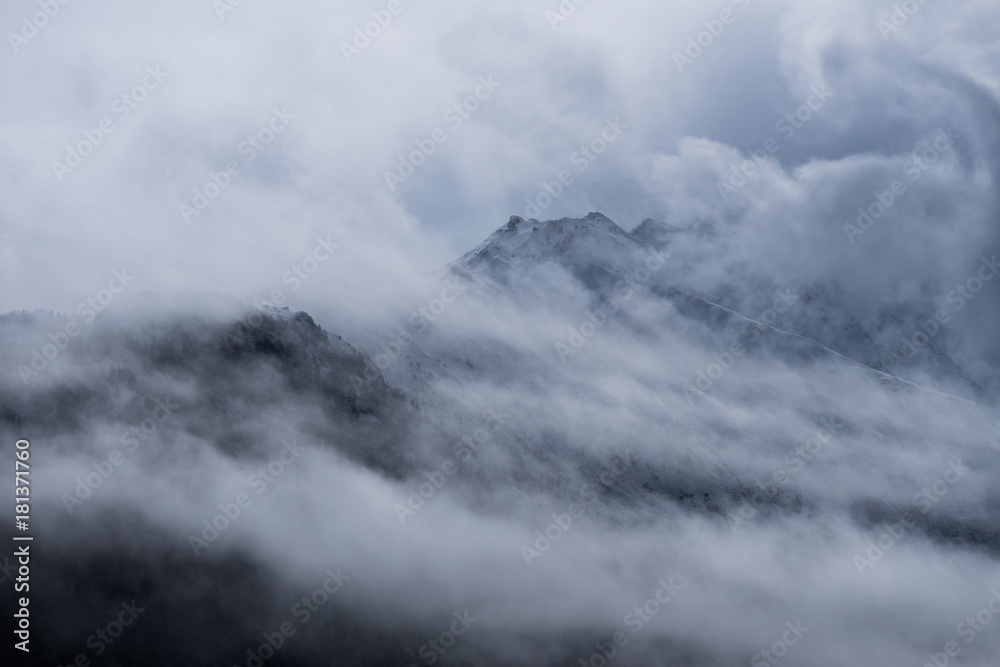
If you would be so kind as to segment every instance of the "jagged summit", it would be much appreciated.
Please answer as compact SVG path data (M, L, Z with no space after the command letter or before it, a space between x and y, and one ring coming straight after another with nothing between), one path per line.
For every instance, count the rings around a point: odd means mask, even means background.
M616 223L600 212L591 212L582 218L577 219L571 218L565 218L554 220L540 221L534 218L526 219L517 215L512 215L507 225L507 229L513 229L522 223L528 223L536 225L547 225L553 223L565 223L570 222L589 223L595 226L602 227L613 232L625 232Z
M511 216L507 224L496 231L486 242L487 244L492 240L515 233L521 235L541 232L549 238L562 235L578 233L601 232L615 236L628 236L629 234L608 217L598 212L592 212L582 218L564 218L556 220L540 221L536 219L526 219L516 215Z
M474 271L484 267L505 272L517 265L536 264L540 262L555 261L579 274L595 267L607 270L634 264L636 253L649 253L646 245L600 212L591 212L585 217L542 221L514 216L480 245L452 264L452 268Z

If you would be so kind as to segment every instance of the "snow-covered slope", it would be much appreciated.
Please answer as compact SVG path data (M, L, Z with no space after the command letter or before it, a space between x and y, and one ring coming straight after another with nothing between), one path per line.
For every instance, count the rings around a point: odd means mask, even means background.
M307 313L244 306L226 299L144 295L107 311L26 383L16 373L66 320L43 312L0 317L0 355L11 371L0 385L0 438L34 437L45 489L35 508L53 553L49 574L52 591L69 588L84 568L95 582L91 597L113 605L119 579L156 599L158 636L131 635L164 648L161 664L245 661L245 648L285 620L293 603L318 585L315 574L339 565L352 577L318 622L287 648L282 664L307 665L334 658L346 664L423 663L422 647L464 609L481 619L442 664L576 665L622 626L630 610L656 594L659 580L676 577L681 593L657 616L632 633L622 665L744 665L773 643L790 618L815 628L798 649L796 665L916 664L954 634L954 625L992 584L1000 554L999 414L958 371L920 359L908 363L921 377L900 377L878 354L878 335L834 293L799 285L781 288L737 275L726 285L689 285L691 254L717 236L646 220L630 233L596 212L578 220L536 221L516 217L429 282L425 298L400 312L398 321L347 341L320 328ZM147 421L154 433L79 505L65 499ZM244 491L253 500L204 553L190 551L190 539ZM969 665L989 665L1000 644L984 634L966 654ZM169 420L150 422L161 401L173 407ZM90 616L62 620L86 635ZM189 613L193 604L207 609L208 623ZM53 643L54 662L73 647ZM914 580L925 603L915 615ZM109 553L130 553L109 567ZM100 541L84 537L104 525ZM142 549L127 548L142 533Z
M639 507L661 492L709 514L738 505L781 458L780 451L797 438L795 431L834 415L853 424L840 458L812 467L809 482L787 490L820 506L840 494L845 480L831 473L866 459L865 471L854 475L858 494L885 495L885 472L899 469L894 457L906 457L909 446L957 452L965 446L982 453L996 450L995 413L940 388L896 376L862 354L867 342L852 344L848 335L832 336L839 345L833 348L796 331L796 324L816 312L815 297L785 289L766 295L764 310L744 314L722 305L726 300L685 283L670 264L676 259L663 235L693 234L646 220L631 235L599 213L581 219L540 222L516 217L451 266L452 275L466 281L467 291L423 329L397 338L398 359L383 353L387 378L457 424L469 404L501 401L519 415L520 430L509 444L509 475L544 458L579 467L605 451L601 441L632 442L644 450L645 473L618 487L615 496ZM967 443L954 435L956 422L971 430ZM872 414L868 401L876 397L885 409ZM637 421L624 424L615 416L618 409ZM892 502L911 506L904 489ZM556 441L538 436L545 430L561 433ZM876 445L895 432L886 451ZM371 355L389 349L372 344ZM654 251L645 241L656 241L662 250ZM651 481L665 476L674 480L666 484Z

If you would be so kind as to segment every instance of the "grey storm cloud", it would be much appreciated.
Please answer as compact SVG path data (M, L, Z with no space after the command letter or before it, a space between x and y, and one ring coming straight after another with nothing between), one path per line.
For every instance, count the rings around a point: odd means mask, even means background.
M891 20L892 4L740 2L702 6L570 4L574 11L532 3L401 5L384 28L386 7L314 2L292 8L246 2L225 12L205 1L138 10L120 2L66 3L49 19L37 2L10 3L2 10L8 45L0 66L12 94L2 109L4 203L2 218L4 310L40 306L68 310L124 262L143 268L141 282L148 289L204 289L263 298L322 233L350 242L298 297L306 307L391 290L395 277L439 267L484 237L511 213L520 213L566 170L574 179L537 217L557 218L597 209L627 224L649 217L690 222L709 215L759 216L734 235L772 250L764 264L795 264L780 249L828 247L856 207L867 204L881 176L891 182L899 161L941 127L954 126L965 138L859 246L826 253L824 271L845 282L870 274L881 289L915 262L942 282L956 252L970 269L993 239L996 114L988 3L924 4L895 31L879 29L879 21ZM716 184L770 136L783 143L738 195L722 202ZM387 187L385 175L439 127L448 135L395 193ZM834 96L787 141L775 128L777 121L806 102L813 87L824 84ZM503 84L456 128L443 117L490 75ZM592 161L573 163L572 156L598 138L607 118L620 118L629 128ZM188 223L178 209L216 192L212 179L233 163L239 173ZM60 180L53 165L81 145L92 152ZM342 49L366 30L375 34L363 51L346 59ZM275 107L295 116L281 134L267 131ZM947 244L938 258L917 254L930 238ZM680 68L674 56L688 52L700 55ZM962 230L936 219L953 213ZM247 149L257 135L271 142ZM901 260L884 262L885 248ZM551 24L553 10L567 19ZM907 233L894 233L905 217ZM150 80L148 67L165 74Z
M706 4L640 1L276 3L188 0L151 7L118 1L17 0L0 8L0 72L7 91L0 117L0 311L55 310L0 318L4 438L30 417L44 422L46 487L37 510L61 556L79 544L167 555L149 565L159 577L218 593L248 638L299 625L307 599L359 633L343 639L345 652L377 645L387 656L467 664L486 654L510 664L573 664L620 649L638 664L807 664L813 665L924 664L956 641L969 665L987 665L998 648L993 626L957 623L991 604L997 581L996 477L1000 227L997 11L994 2L722 0ZM491 244L555 238L597 209L586 220L582 257L611 253L585 268L511 260ZM145 619L184 603L183 593L156 588ZM285 639L321 647L329 628L320 620ZM100 609L67 612L66 643ZM195 648L222 644L190 618ZM85 539L108 515L116 519L100 545ZM239 597L221 584L243 576L255 584ZM669 260L647 264L652 246Z

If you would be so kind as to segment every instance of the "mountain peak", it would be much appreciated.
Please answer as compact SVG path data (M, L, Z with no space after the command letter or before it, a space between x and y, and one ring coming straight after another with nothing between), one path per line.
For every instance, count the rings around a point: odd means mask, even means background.
M640 245L631 235L606 216L598 212L591 212L583 218L567 218L543 221L512 215L504 226L496 230L487 240L452 265L467 268L484 263L499 263L507 264L519 260L544 260L583 254L593 259L617 248L622 249Z
M494 281L505 282L511 275L529 272L539 265L552 263L562 266L574 275L585 285L595 289L602 283L645 260L649 252L648 246L600 212L591 212L582 218L565 218L543 221L512 215L505 226L498 229L480 245L450 265L451 270L477 272L486 268L486 273L481 275Z
M602 223L606 225L611 225L618 229L618 226L609 218L599 212L591 212L581 220L597 223Z
M536 228L540 226L545 227L553 224L560 226L576 224L581 225L586 224L605 229L612 232L625 234L626 232L612 220L600 212L591 212L582 218L563 218L556 220L539 221L533 218L527 219L515 214L510 217L505 227L498 229L496 233L507 231L517 231L521 225L528 224L534 225Z

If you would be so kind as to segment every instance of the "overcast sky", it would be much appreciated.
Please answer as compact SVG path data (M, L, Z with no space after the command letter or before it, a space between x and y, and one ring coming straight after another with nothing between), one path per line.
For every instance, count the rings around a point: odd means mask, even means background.
M724 214L749 220L733 238L751 262L842 284L862 296L893 286L940 300L954 276L971 276L980 255L998 247L996 221L998 13L992 0L925 3L909 15L887 3L858 1L586 2L561 16L556 1L399 3L371 3L227 1L187 0L152 6L106 0L53 4L48 19L35 1L15 0L0 8L4 39L0 67L5 92L0 118L0 311L41 307L68 311L99 292L125 266L135 277L127 290L207 290L260 299L281 288L294 309L321 310L337 303L363 309L414 275L439 268L479 243L513 214L549 219L601 211L629 230L647 216L683 226ZM854 239L842 228L905 172L911 152L951 125L956 139L872 228ZM771 138L771 154L742 187L721 197L719 182ZM319 237L339 246L297 291L285 272L315 253ZM413 171L399 166L420 144L435 148ZM556 185L562 171L567 183L550 203L541 182ZM67 148L91 153L77 162ZM198 202L195 188L215 198ZM591 144L593 160L578 151ZM258 135L260 151L245 141Z
M1000 252L1000 45L997 0L807 0L629 1L365 2L189 0L152 4L109 0L8 0L0 9L0 311L41 308L73 312L87 299L152 290L215 292L260 299L280 295L293 310L308 310L324 328L350 336L422 292L417 277L440 269L480 243L513 215L551 219L600 211L629 231L645 218L721 233L686 235L669 268L702 292L735 287L727 296L753 316L787 284L821 286L834 296L801 314L826 323L823 304L834 303L875 331L885 313L926 320ZM391 609L402 586L446 615L474 600L494 600L492 627L562 632L610 625L649 589L630 573L647 571L673 543L692 606L677 608L679 632L708 647L732 640L738 655L800 613L803 598L816 612L815 653L831 661L897 664L952 639L951 621L979 608L995 575L995 559L913 538L892 554L901 564L861 581L850 559L874 533L847 521L859 502L875 497L903 503L961 454L977 469L940 507L943 516L993 515L996 450L992 414L930 392L907 393L825 353L803 373L799 342L748 360L702 404L690 405L679 388L730 344L726 331L692 325L663 300L633 303L637 321L664 334L647 341L609 325L570 365L557 360L551 345L580 321L591 296L561 275L531 284L544 298L506 309L470 298L427 337L457 361L468 345L470 386L513 413L524 433L600 447L627 439L657 467L682 470L671 457L716 449L747 483L766 478L784 447L807 441L829 415L852 423L800 482L816 499L830 546L817 558L813 521L765 522L737 537L698 514L681 521L660 514L638 532L583 528L563 543L566 554L526 573L517 548L564 500L565 487L529 491L530 502L506 494L521 469L485 456L405 533L392 509L410 487L322 450L229 535L277 564L287 543L309 545L290 561L294 574L335 565L317 558L340 553L368 606ZM99 503L139 507L180 542L243 481L244 469L207 446L195 460L182 447L128 469ZM1000 280L978 295L942 336L966 367L1000 359ZM118 417L56 443L75 454L52 465L56 489L68 488L124 427ZM313 414L293 397L260 418L305 433ZM478 484L477 469L498 481L495 516L467 502ZM460 384L437 387L440 415L451 415L448 394L473 393ZM773 450L733 434L781 435ZM442 458L433 437L421 457L421 471ZM385 618L429 618L424 608L387 613ZM413 583L411 565L427 562L430 575ZM148 498L150 488L163 492L164 503L118 501ZM180 484L163 470L197 473ZM973 650L996 655L985 635ZM732 629L716 635L705 618ZM545 603L523 606L522 593ZM312 511L294 515L303 497ZM508 359L528 359L525 373Z

